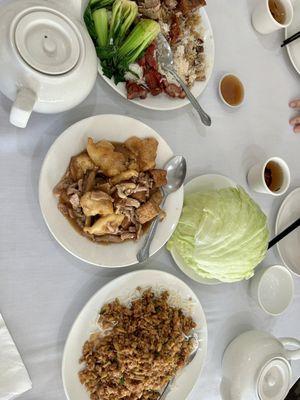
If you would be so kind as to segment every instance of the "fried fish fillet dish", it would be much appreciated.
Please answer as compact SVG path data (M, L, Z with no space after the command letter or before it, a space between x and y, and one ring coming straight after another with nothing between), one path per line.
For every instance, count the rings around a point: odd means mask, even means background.
M123 143L117 143L104 140L95 143L92 138L88 138L86 150L72 158L65 174L53 191L58 199L58 208L62 213L81 234L94 242L109 243L118 243L128 240L138 240L151 221L159 215L161 219L166 215L160 208L162 198L161 187L167 184L166 170L156 168L156 160L158 143L155 138L140 139L136 137L131 137Z
M89 393L91 400L158 400L161 391L169 381L186 363L189 355L195 346L194 339L187 337L196 326L192 318L185 315L180 308L169 306L169 293L165 291L156 296L151 288L141 292L141 296L131 302L129 306L124 305L117 299L103 306L100 312L98 323L100 328L99 332L93 333L83 346L80 362L84 364L83 368L79 373L79 379Z

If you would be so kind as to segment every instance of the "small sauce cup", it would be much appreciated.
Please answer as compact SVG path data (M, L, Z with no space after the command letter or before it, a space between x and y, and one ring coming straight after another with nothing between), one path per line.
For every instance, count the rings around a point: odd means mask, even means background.
M231 73L226 73L228 74L223 75L219 83L219 95L221 99L228 107L233 108L238 108L243 104L245 96L245 89L243 84L241 80L235 75Z

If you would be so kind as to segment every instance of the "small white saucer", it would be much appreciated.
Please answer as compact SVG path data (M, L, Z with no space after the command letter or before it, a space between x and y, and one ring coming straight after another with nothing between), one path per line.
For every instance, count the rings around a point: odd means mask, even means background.
M300 277L300 229L298 228L291 233L279 242L277 244L277 248L280 256L285 266L291 270L294 273ZM290 225L296 220L300 217L300 188L297 188L288 195L283 202L278 212L276 221L275 230L275 234L277 235Z
M230 187L236 187L236 184L232 180L227 177L221 175L215 174L208 174L199 176L191 180L185 185L184 190L185 194L193 192L206 192L210 190L218 190ZM185 274L190 278L196 282L208 285L214 285L221 284L220 280L213 279L209 279L200 277L194 270L185 264L181 256L176 253L176 251L172 250L171 254L175 262L180 269Z

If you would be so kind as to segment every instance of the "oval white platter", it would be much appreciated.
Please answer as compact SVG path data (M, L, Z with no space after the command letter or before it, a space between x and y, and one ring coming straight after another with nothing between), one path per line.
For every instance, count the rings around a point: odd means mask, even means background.
M184 194L195 192L200 192L204 193L211 190L218 190L230 187L236 187L236 184L229 178L222 175L214 174L208 174L199 176L191 180L185 185L184 190ZM217 285L223 283L218 280L214 279L209 279L201 277L191 268L187 265L185 263L181 256L172 249L171 254L175 262L182 272L190 278L195 281L202 284L211 285Z
M106 303L111 301L118 296L120 300L128 301L138 285L142 288L152 288L159 291L166 289L177 298L183 299L182 305L183 309L188 308L188 314L192 316L197 325L196 330L199 336L200 343L200 347L193 361L180 372L165 400L185 400L194 386L203 369L207 351L207 327L205 315L201 305L197 297L191 289L182 281L178 278L168 273L155 270L142 270L123 275L113 280L98 291L87 303L79 314L71 329L65 345L62 363L62 376L64 388L68 400L89 400L89 396L85 389L79 382L78 373L81 368L79 361L84 343L96 329L96 323L101 307ZM181 307L180 303L177 307Z
M191 91L196 98L204 91L208 83L212 73L214 64L215 50L213 34L211 25L205 9L203 7L198 10L202 20L202 24L204 32L204 50L206 57L207 66L206 75L206 80L202 82L199 81L194 84ZM163 93L157 96L148 95L146 99L142 100L138 99L128 100L140 106L148 109L165 111L168 110L172 110L180 108L190 103L188 99L173 99ZM124 98L127 98L126 92L125 83L120 83L116 85L113 80L103 75L102 69L99 62L98 70L101 77L118 93Z
M117 142L122 142L132 136L136 136L140 138L153 137L159 142L156 161L157 167L162 168L167 161L173 156L173 152L163 138L150 127L139 121L129 117L118 115L98 115L80 121L70 127L57 138L50 148L46 156L41 170L39 184L39 202L44 219L51 233L61 246L76 257L90 264L105 267L124 267L137 263L136 255L144 240L143 235L139 241L127 241L123 243L104 245L95 243L80 235L70 224L57 208L57 200L52 191L55 186L64 174L69 164L71 157L84 150L89 136L97 141L105 139ZM169 196L165 204L166 218L159 224L151 246L150 255L155 253L168 241L178 222L183 204L183 187Z

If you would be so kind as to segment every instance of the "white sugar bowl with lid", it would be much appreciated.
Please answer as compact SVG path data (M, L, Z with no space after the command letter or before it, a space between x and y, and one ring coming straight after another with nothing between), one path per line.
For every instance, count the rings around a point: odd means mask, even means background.
M260 331L252 330L244 333L233 340L227 348L224 354L222 365L223 378L221 385L221 393L223 400L284 400L291 386L291 379L292 373L289 361L300 359L300 341L293 338L286 338L278 339L268 333ZM287 349L287 347L295 349Z
M10 117L10 122L19 127L26 127L29 118L32 111L43 113L55 113L67 110L75 106L85 99L92 89L95 83L97 75L97 58L94 46L84 24L83 13L87 1L77 0L17 0L0 7L0 91L13 101Z

